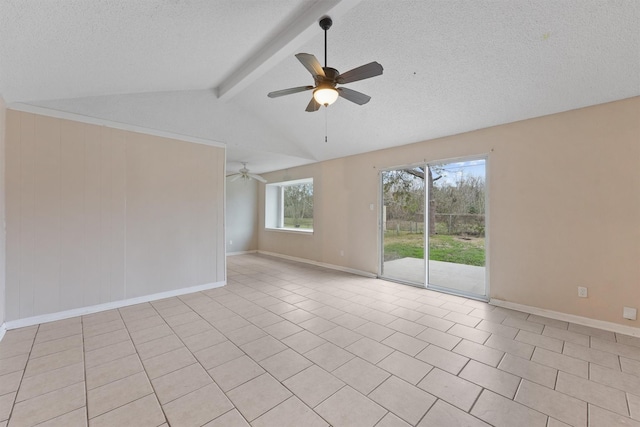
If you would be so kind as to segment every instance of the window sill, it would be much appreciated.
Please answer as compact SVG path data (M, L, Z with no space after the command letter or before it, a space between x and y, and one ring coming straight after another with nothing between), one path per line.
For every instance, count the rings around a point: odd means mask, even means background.
M270 231L286 233L301 234L313 234L313 229L306 229L284 228L275 228L265 227L265 231Z

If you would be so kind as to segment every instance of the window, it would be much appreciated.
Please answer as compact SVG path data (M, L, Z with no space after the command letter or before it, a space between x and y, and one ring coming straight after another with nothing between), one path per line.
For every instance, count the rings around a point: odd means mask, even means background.
M307 232L313 232L313 178L269 184L266 185L265 202L265 228L280 229Z

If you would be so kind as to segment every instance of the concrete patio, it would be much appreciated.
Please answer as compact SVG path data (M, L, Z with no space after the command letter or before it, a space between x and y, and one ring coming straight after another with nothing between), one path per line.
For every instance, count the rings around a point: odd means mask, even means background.
M474 266L438 261L429 260L429 284L434 286L443 287L468 294L483 296L485 295L485 267ZM408 257L390 261L385 261L383 267L382 277L419 284L424 284L424 259L412 258Z

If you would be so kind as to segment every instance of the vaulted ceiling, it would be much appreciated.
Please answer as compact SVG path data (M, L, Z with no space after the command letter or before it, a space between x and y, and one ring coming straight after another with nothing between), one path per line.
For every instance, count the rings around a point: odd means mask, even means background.
M482 0L478 1L406 0L60 0L54 1L6 0L0 1L0 95L13 108L43 108L226 144L229 174L248 161L251 171L259 173L444 136L640 95L640 2L633 0ZM328 65L342 71L376 60L384 66L384 75L347 85L372 97L370 102L362 107L343 99L315 113L305 113L310 91L270 100L265 94L278 89L314 84L311 76L293 55L299 52L311 53L324 63L324 37L317 20L328 14L335 21L328 34Z

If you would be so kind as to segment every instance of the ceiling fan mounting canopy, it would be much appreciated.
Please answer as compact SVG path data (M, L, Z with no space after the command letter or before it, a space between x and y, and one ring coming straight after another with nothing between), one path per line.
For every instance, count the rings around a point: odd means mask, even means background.
M337 87L338 84L345 84L377 76L383 74L383 68L379 63L374 61L341 74L337 69L327 66L327 31L333 23L330 17L326 16L319 21L319 25L325 31L325 66L323 67L314 55L306 53L299 53L294 55L312 75L314 79L314 85L296 87L268 93L269 98L274 98L304 91L313 90L313 96L306 109L307 113L317 111L323 105L327 106L333 103L339 96L359 105L366 104L371 99L368 95L343 87Z

